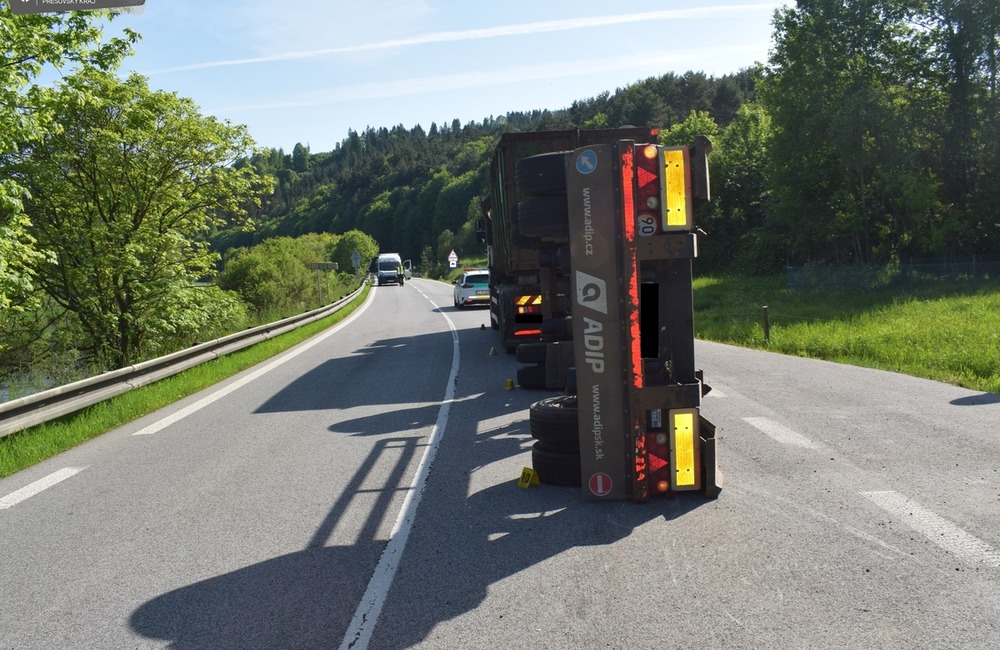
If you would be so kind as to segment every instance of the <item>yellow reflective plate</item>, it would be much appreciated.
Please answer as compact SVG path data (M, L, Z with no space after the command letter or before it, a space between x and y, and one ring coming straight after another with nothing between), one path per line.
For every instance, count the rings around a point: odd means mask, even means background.
M682 489L696 487L698 479L697 472L698 461L696 448L697 442L697 434L696 425L697 411L693 409L670 411L671 432L674 461L673 484L675 489Z
M691 229L691 223L687 192L686 153L683 148L670 148L664 149L665 203L664 217L665 221L664 229Z

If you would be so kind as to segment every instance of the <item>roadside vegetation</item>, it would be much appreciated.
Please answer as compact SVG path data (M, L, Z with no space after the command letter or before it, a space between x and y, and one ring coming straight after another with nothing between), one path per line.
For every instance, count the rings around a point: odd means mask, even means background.
M903 373L987 392L1000 393L1000 281L936 280L907 285L893 284L865 291L789 291L783 277L706 277L696 280L694 290L696 337L701 339ZM769 337L765 337L765 305L768 313Z
M95 405L77 413L0 438L0 479L78 445L206 388L273 357L304 341L341 321L363 303L370 291L367 283L359 295L343 308L326 318L282 335L198 366L145 387L139 388Z

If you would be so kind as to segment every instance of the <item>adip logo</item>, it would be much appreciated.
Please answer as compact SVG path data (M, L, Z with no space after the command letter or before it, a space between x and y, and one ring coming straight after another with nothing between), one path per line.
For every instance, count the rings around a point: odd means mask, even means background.
M578 155L575 165L578 172L582 174L589 174L596 170L598 162L597 154L592 149L586 149Z
M586 307L603 314L607 316L608 312L606 290L606 284L604 280L580 271L576 271L576 283L577 303L582 306Z

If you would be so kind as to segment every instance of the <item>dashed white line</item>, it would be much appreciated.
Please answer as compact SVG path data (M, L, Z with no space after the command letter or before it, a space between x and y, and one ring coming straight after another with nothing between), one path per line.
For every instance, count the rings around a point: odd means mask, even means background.
M785 444L798 446L809 449L819 449L821 446L798 433L782 425L767 418L759 417L749 417L742 419L778 442Z
M8 509L37 494L65 480L86 469L85 467L67 467L46 476L4 497L0 498L0 509Z
M454 401L455 389L460 362L459 338L455 325L447 315L442 313L451 331L453 342L453 358L444 396L430 438L391 532L389 540L363 596L358 605L340 646L340 650L366 650L403 554L425 486L428 475L448 422L451 405ZM434 306L439 308L428 296L418 289Z
M861 492L860 494L926 537L938 546L970 563L978 563L1000 568L1000 553L996 549L912 500L895 491L876 491L874 492Z

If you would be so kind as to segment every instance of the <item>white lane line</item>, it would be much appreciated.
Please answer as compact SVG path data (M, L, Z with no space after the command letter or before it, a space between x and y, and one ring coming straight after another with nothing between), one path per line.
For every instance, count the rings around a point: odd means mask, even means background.
M65 480L86 469L85 467L68 467L59 470L32 483L4 497L0 498L0 509L8 509L33 496Z
M978 563L1000 568L1000 552L981 540L959 528L952 523L901 494L894 491L876 491L874 492L861 492L860 494L926 537L941 548L971 563Z
M751 417L742 419L778 442L785 444L798 446L809 449L819 449L820 445L778 423L767 418L759 417Z
M336 333L362 314L372 302L372 297L375 293L373 288L364 304L351 315L337 325L255 371L196 402L175 412L132 434L133 436L154 434L170 426L203 408L217 401L299 355Z
M454 396L460 358L458 333L453 323L445 312L440 312L445 319L451 331L453 342L453 360L444 398L439 409L439 413L427 446L405 498L379 562L341 642L340 650L366 650L400 562L411 530L414 523L416 511L422 498L428 474L447 425L449 415ZM435 308L440 309L426 294L417 289Z

